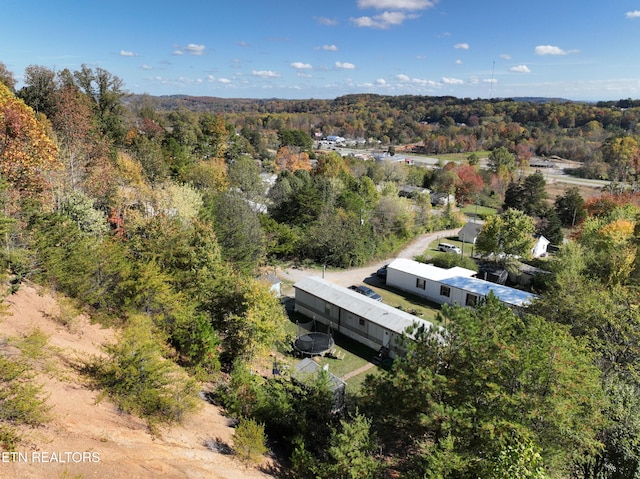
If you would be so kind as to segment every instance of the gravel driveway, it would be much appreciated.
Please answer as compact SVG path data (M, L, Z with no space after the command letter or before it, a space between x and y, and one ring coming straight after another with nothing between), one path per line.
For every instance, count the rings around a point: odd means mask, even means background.
M431 242L438 239L455 236L461 228L447 230L424 234L416 238L403 249L396 257L370 264L366 266L347 270L339 269L326 269L323 276L323 272L321 268L304 269L294 268L293 267L277 271L277 275L281 280L290 281L294 283L308 276L317 276L322 277L333 283L347 287L354 284L361 284L367 278L375 274L378 269L397 258L413 259L417 255L423 254ZM283 290L283 295L288 295L294 293L285 287Z

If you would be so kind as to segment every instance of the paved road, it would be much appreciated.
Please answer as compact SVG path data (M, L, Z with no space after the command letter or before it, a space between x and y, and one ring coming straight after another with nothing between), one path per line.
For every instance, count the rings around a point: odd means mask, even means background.
M373 275L381 267L387 264L396 258L403 258L412 259L416 256L421 254L427 249L429 244L433 241L442 238L456 236L460 228L424 234L416 238L394 257L383 261L379 261L366 266L346 270L342 269L326 269L323 274L322 269L309 269L289 268L278 271L278 277L282 280L296 282L306 277L311 276L323 277L333 283L348 287L354 284L361 284L367 278ZM289 292L285 290L283 294L288 294Z

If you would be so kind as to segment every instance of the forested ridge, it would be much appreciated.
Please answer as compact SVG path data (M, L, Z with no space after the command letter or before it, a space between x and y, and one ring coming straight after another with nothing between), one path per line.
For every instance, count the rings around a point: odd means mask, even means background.
M638 363L640 359L640 197L636 190L640 165L640 105L634 100L598 104L405 96L351 95L330 100L236 100L128 95L123 80L100 68L56 71L32 64L24 73L24 86L18 89L13 74L0 63L0 256L8 295L30 280L63 294L98 321L119 327L120 339L81 367L86 380L126 412L145 418L151 429L181 421L195 406L202 382L218 385L210 394L238 422L236 452L246 463L257 461L267 446L277 453L282 477L335 478L339 477L522 478L626 478L640 475L640 423ZM418 234L461 226L464 219L458 208L473 203L502 212L487 218L478 243L478 254L509 267L514 259L529 260L531 234L543 234L561 247L556 256L535 264L549 271L532 284L538 299L524 311L513 311L491 297L474 308L444 307L439 316L445 336L419 329L390 370L371 376L338 415L322 377L311 386L254 373L270 354L290 346L287 312L260 275L294 263L346 268L389 257ZM29 375L25 361L0 354L0 449L15 450L21 442L18 427L46 423L46 401L37 385L24 387ZM572 173L611 181L606 193L585 199L575 187L549 199L543 174L529 170L530 158L557 155L580 164ZM458 153L457 159L426 168L389 161L376 162L314 149L315 140L330 135L364 140L364 146L386 151L391 158L399 148L432 155ZM430 197L439 192L455 200L434 210ZM416 187L411 195L399 194L408 186Z

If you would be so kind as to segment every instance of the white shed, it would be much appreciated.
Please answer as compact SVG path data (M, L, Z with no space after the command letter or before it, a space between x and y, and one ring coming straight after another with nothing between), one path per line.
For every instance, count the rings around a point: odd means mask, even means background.
M536 238L537 239L532 250L532 257L535 258L546 256L548 247L550 243L548 239L541 235Z

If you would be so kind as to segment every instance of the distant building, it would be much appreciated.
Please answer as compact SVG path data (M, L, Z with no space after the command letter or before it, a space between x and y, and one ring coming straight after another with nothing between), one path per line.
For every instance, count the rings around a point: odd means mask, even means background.
M466 223L463 227L458 234L458 239L464 243L475 244L478 235L482 228L482 224L478 223Z
M534 258L543 257L547 255L548 246L550 245L550 241L546 238L541 235L536 238L536 241L532 250L532 257Z

